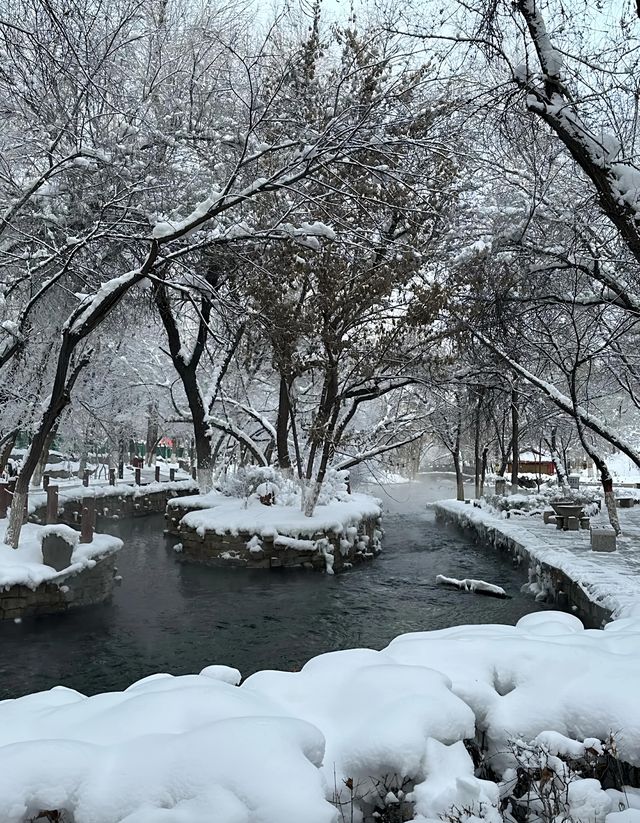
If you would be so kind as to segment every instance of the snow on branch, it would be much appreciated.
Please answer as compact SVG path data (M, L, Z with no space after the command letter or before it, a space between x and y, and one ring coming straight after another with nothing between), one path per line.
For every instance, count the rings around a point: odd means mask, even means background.
M495 344L479 331L471 329L472 335L490 349L501 358L517 373L538 389L560 409L572 417L577 417L588 428L627 455L640 468L640 454L636 449L610 429L602 419L578 405L574 406L571 398L559 391L557 387L534 374L509 356Z
M217 429L236 439L248 449L256 459L261 466L268 466L268 461L260 448L247 433L242 430L230 421L210 415L208 415L205 420L212 428Z
M551 127L592 182L599 196L600 205L604 213L616 227L636 260L640 261L640 169L631 163L614 161L620 151L620 144L615 137L603 133L602 128L590 129L583 121L578 112L577 105L570 97L560 78L561 63L557 51L552 45L536 0L518 0L517 7L524 19L536 51L542 72L542 83L531 72L516 73L515 80L527 93L526 106Z

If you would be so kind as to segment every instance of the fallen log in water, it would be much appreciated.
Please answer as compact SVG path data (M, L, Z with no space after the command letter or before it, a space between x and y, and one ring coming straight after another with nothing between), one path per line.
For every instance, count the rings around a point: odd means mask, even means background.
M510 597L502 587L479 580L467 579L459 580L441 575L437 575L436 580L437 584L488 596L506 599Z

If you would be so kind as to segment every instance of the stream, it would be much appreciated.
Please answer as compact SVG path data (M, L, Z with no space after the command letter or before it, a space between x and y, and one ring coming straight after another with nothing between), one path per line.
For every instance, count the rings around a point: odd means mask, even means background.
M237 667L246 676L261 668L298 669L312 656L336 649L361 646L381 648L400 633L443 628L462 623L513 623L528 612L550 608L519 592L526 579L526 569L513 568L507 558L490 547L477 546L460 534L438 526L427 502L452 495L453 484L447 474L410 484L365 487L383 500L383 553L372 562L334 576L295 570L271 571L213 568L177 563L172 547L176 540L163 538L164 518L160 515L112 524L108 528L126 543L116 562L123 579L109 604L65 614L0 624L0 698L15 697L61 684L89 694L126 687L134 681L155 672L194 673L213 663ZM443 588L435 584L436 574L483 579L505 587L512 599L502 600Z

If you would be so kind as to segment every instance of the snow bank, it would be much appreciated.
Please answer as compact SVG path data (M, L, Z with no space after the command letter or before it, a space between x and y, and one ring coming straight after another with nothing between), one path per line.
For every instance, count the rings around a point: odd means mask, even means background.
M151 482L141 486L123 483L112 485L94 485L86 487L75 487L71 490L65 490L63 486L59 491L59 502L81 500L88 497L97 499L114 496L139 498L149 494L161 492L173 492L197 490L197 483L192 480L187 480Z
M565 766L557 757L576 758L600 748L613 732L621 759L640 765L640 710L635 689L640 673L640 619L617 620L604 630L585 630L574 616L553 612L529 614L515 626L467 626L399 636L385 650L354 649L321 655L309 661L300 672L261 671L236 688L240 673L224 666L208 666L198 675L175 677L160 673L137 682L124 691L87 697L64 687L0 703L0 819L5 823L24 823L42 809L65 809L77 821L102 823L197 823L214 818L219 823L336 823L352 803L355 815L402 802L411 802L415 823L447 817L454 806L490 823L501 821L500 796L514 775L514 746L537 752L556 770ZM638 814L607 818L608 813L640 808L638 793L604 792L596 779L571 779L565 802L576 820L593 823L633 823ZM500 779L498 784L477 778L464 740L484 735L491 766Z
M217 493L204 496L208 508L190 512L183 517L181 523L194 530L202 537L207 532L222 534L254 533L264 538L277 539L280 534L302 538L310 537L319 532L330 532L341 534L367 518L377 518L382 514L380 501L366 494L353 493L346 501L335 500L325 505L318 505L312 517L306 517L297 507L280 505L265 506L253 497L246 500L230 497ZM177 505L184 502L183 498Z
M3 543L8 520L3 518L0 522L0 588L7 588L14 585L24 585L32 589L44 582L53 582L63 579L84 569L94 567L97 559L120 550L123 545L121 540L110 535L94 533L93 542L84 544L79 543L79 532L63 525L42 526L26 523L22 528L18 550L13 549ZM58 534L74 547L71 557L71 565L64 570L58 571L49 566L43 564L42 547L42 539L47 534Z

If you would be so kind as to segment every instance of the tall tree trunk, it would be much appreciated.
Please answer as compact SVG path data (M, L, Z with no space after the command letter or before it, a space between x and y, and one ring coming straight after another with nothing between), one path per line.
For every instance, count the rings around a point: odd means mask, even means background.
M481 424L481 413L483 398L483 393L481 392L478 399L474 423L474 491L476 500L481 496L481 472L482 474L481 461L480 430Z
M292 465L289 451L288 442L289 422L291 413L289 395L289 386L285 377L280 375L278 412L276 426L276 438L277 456L279 468L288 474L291 472Z
M577 387L577 366L575 366L571 373L570 385L571 397L574 409L574 415L579 439L586 453L593 461L599 472L604 495L604 499L610 523L617 535L621 534L621 530L613 488L613 480L605 461L588 441L585 432L585 427L578 412Z
M158 408L156 403L151 402L148 407L145 462L147 467L151 467L155 462L155 451L159 438Z
M488 460L488 448L486 445L483 449L482 454L481 481L480 479L480 496L484 495L484 488L487 468Z
M39 459L46 445L49 434L56 425L60 415L70 401L72 389L82 368L89 362L90 353L85 354L77 364L71 374L67 377L69 367L76 341L63 338L53 385L48 404L41 417L39 425L33 437L17 479L8 526L6 530L4 543L17 550L23 521L23 514L26 503L30 482Z
M511 489L513 493L517 493L518 489L519 457L519 407L518 409L519 398L518 391L514 382L511 392L511 416L512 432L511 436L512 458L511 485Z
M465 500L464 481L461 459L460 446L461 435L460 426L458 426L452 454L456 479L456 499L460 501Z

